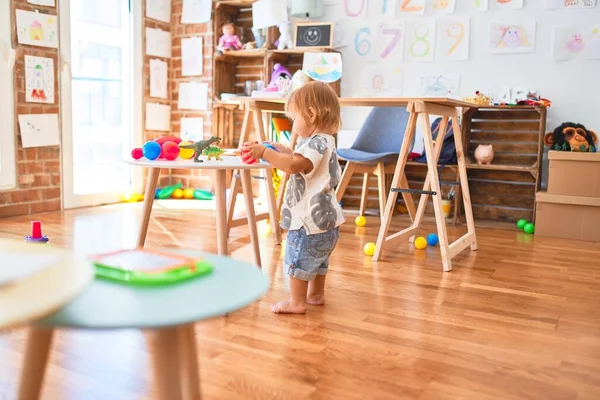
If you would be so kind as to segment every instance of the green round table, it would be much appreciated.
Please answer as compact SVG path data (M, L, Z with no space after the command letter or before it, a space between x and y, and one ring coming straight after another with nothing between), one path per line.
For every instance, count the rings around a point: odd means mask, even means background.
M151 330L150 346L158 399L201 399L195 337L193 324L197 321L223 315L249 305L263 296L269 288L269 279L256 266L226 257L185 250L161 249L161 251L206 259L214 265L211 275L173 285L160 287L138 287L96 279L80 296L69 304L51 315L35 323L30 332L20 386L19 399L35 399L39 397L54 328L99 329L113 329L134 328Z

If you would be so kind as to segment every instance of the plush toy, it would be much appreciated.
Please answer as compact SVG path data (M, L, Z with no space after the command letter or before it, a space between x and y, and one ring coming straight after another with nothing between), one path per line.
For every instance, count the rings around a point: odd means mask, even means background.
M280 35L277 46L278 50L282 50L287 48L289 49L293 48L293 42L292 37L290 31L290 22L282 22L279 26Z
M291 80L292 76L288 69L280 64L276 63L273 68L273 72L271 78L271 80L265 91L270 92L275 92L279 91L280 86L278 83L281 79Z
M545 135L544 141L546 145L551 146L551 150L562 151L585 152L596 152L598 145L598 136L594 131L587 129L584 125L570 122L566 122L557 127L553 132L550 132Z
M235 26L232 22L228 22L223 25L222 30L223 35L219 39L217 50L221 52L232 50L239 50L242 48L242 44L239 38L235 33Z

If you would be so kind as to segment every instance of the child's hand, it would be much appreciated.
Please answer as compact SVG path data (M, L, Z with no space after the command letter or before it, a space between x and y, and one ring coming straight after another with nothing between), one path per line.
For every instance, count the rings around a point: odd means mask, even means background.
M290 154L292 153L292 149L286 146L281 143L275 142L269 142L275 149L278 152L286 154Z
M245 148L248 155L252 158L259 160L263 158L264 153L267 149L267 147L261 144L256 143L252 142L248 142L244 144L244 148Z

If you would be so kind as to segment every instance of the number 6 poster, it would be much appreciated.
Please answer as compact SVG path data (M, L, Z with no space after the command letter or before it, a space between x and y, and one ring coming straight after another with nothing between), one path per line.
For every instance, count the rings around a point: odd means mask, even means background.
M438 54L440 60L459 61L469 60L470 34L470 20L468 16L463 17L457 16L451 18L441 19L438 24Z
M430 62L434 61L434 52L436 24L434 19L420 19L411 21L406 24L406 40L405 45L406 61L411 62Z

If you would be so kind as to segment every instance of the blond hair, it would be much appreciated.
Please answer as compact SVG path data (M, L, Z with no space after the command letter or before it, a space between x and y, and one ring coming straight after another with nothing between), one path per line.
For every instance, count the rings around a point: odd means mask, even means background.
M316 81L312 81L291 92L285 107L285 112L289 114L292 108L306 120L310 121L314 114L314 123L318 130L324 133L333 134L337 133L341 125L341 114L339 100L337 95L333 88L327 84Z

